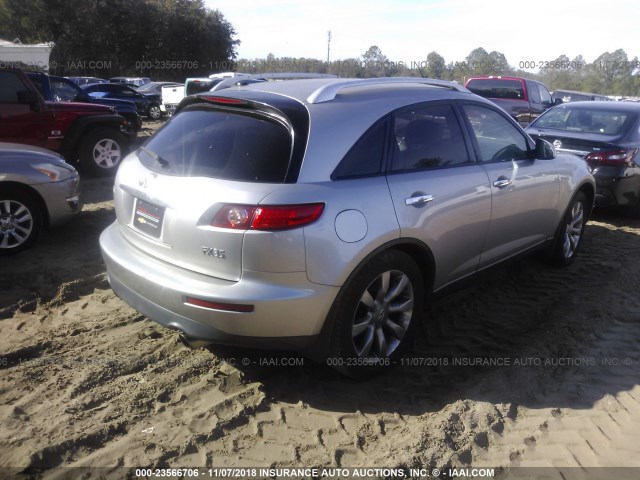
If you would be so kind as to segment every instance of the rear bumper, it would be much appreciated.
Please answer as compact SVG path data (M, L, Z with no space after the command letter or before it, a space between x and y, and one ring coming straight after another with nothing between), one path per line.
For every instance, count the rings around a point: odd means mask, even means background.
M227 281L192 272L156 259L130 244L119 232L120 226L115 222L101 234L100 243L111 287L118 296L149 318L165 326L182 332L189 340L264 348L283 348L306 349L316 341L339 288L314 284L308 281L305 273L278 274L245 272L239 282ZM253 312L233 312L199 307L186 303L187 296L207 301L230 304L253 305Z
M635 206L640 205L640 175L635 172L621 171L617 168L603 168L597 169L593 172L596 183L596 206L602 207L615 206Z
M175 112L177 108L178 104L174 104L168 103L170 104L163 104L161 105L161 109L164 108L164 110L168 115L172 116Z

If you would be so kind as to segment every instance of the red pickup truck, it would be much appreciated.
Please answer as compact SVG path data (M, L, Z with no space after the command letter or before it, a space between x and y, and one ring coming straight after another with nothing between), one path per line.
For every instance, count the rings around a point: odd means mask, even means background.
M502 108L525 128L542 113L555 105L562 103L561 99L554 101L545 85L537 81L519 77L493 76L480 76L470 78L464 86L474 93L490 100Z
M60 153L70 162L79 161L80 168L94 175L103 176L114 174L131 143L137 135L127 126L128 122L111 107L86 103L45 101L22 70L11 68L0 68L0 141L27 144L46 148Z

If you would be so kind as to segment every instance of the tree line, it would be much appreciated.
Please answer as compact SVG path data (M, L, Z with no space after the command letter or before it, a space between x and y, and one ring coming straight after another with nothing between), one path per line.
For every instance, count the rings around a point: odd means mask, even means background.
M178 80L223 71L235 71L251 73L282 72L332 73L342 77L421 76L463 82L473 75L514 75L540 80L552 90L563 89L586 91L605 95L640 96L640 63L637 57L630 58L623 49L604 53L590 63L581 56L569 59L565 54L550 62L520 61L518 65L510 65L504 54L477 47L462 61L448 61L434 50L423 59L409 62L391 60L375 44L359 57L329 61L310 58L279 57L269 54L266 58L237 60L236 50L240 42L233 27L219 11L207 8L202 0L0 0L0 38L11 40L18 38L24 43L54 42L50 63L50 72L66 76L83 75L106 77L121 75L151 77L155 80Z
M275 57L272 53L264 59L240 59L231 66L239 71L252 73L275 72L289 72L330 73L343 77L418 76L455 81L464 84L470 76L485 75L519 76L539 80L548 86L550 90L575 90L607 95L625 96L640 96L640 62L637 57L629 58L623 49L603 53L592 62L587 62L581 55L571 59L564 54L551 61L521 61L516 67L509 64L504 54L496 51L488 52L480 47L471 51L463 61L453 62L446 62L443 56L434 51L428 54L425 59L410 62L390 60L378 46L372 46L360 57L328 62L309 58ZM538 73L532 73L529 69L537 69Z
M150 76L159 80L184 80L185 76L197 76L210 73L216 63L235 59L238 41L233 27L218 10L207 9L203 0L0 0L0 38L11 41L17 38L23 43L55 42L49 65L49 72L67 76L80 75L107 77L120 75L135 76Z

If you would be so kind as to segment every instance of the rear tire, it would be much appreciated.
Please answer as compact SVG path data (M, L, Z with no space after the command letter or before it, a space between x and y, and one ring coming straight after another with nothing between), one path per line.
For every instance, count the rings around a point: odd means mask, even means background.
M122 160L126 154L126 141L123 135L115 129L109 128L101 128L88 132L82 141L79 149L80 167L86 172L94 176L114 176Z
M353 378L366 378L379 373L386 367L392 365L403 353L411 342L416 325L423 313L424 293L424 282L420 270L411 257L399 251L391 250L371 259L342 289L333 308L334 318L328 365Z
M550 263L559 266L568 266L573 262L581 246L585 226L588 219L589 206L586 195L582 192L578 192L572 199L558 228L554 245L549 258Z
M43 216L39 206L39 202L31 195L19 189L1 187L0 192L0 256L5 256L15 254L31 246L36 240L41 232Z

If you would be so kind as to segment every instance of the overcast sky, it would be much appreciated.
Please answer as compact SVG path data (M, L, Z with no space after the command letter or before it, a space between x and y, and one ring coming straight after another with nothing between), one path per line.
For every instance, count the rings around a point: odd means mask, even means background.
M605 2L566 0L535 0L531 1L503 0L466 1L462 0L329 0L325 1L281 0L205 0L209 8L219 9L236 30L241 44L237 50L239 58L264 58L271 52L277 57L303 57L327 60L327 31L332 31L330 60L360 57L371 45L377 45L390 60L409 63L423 61L428 53L435 50L448 61L462 61L475 48L482 47L489 52L496 50L504 54L511 65L517 68L521 61L549 61L564 53L571 59L580 54L590 63L603 52L624 49L630 59L640 55L640 3L636 0L612 0Z

